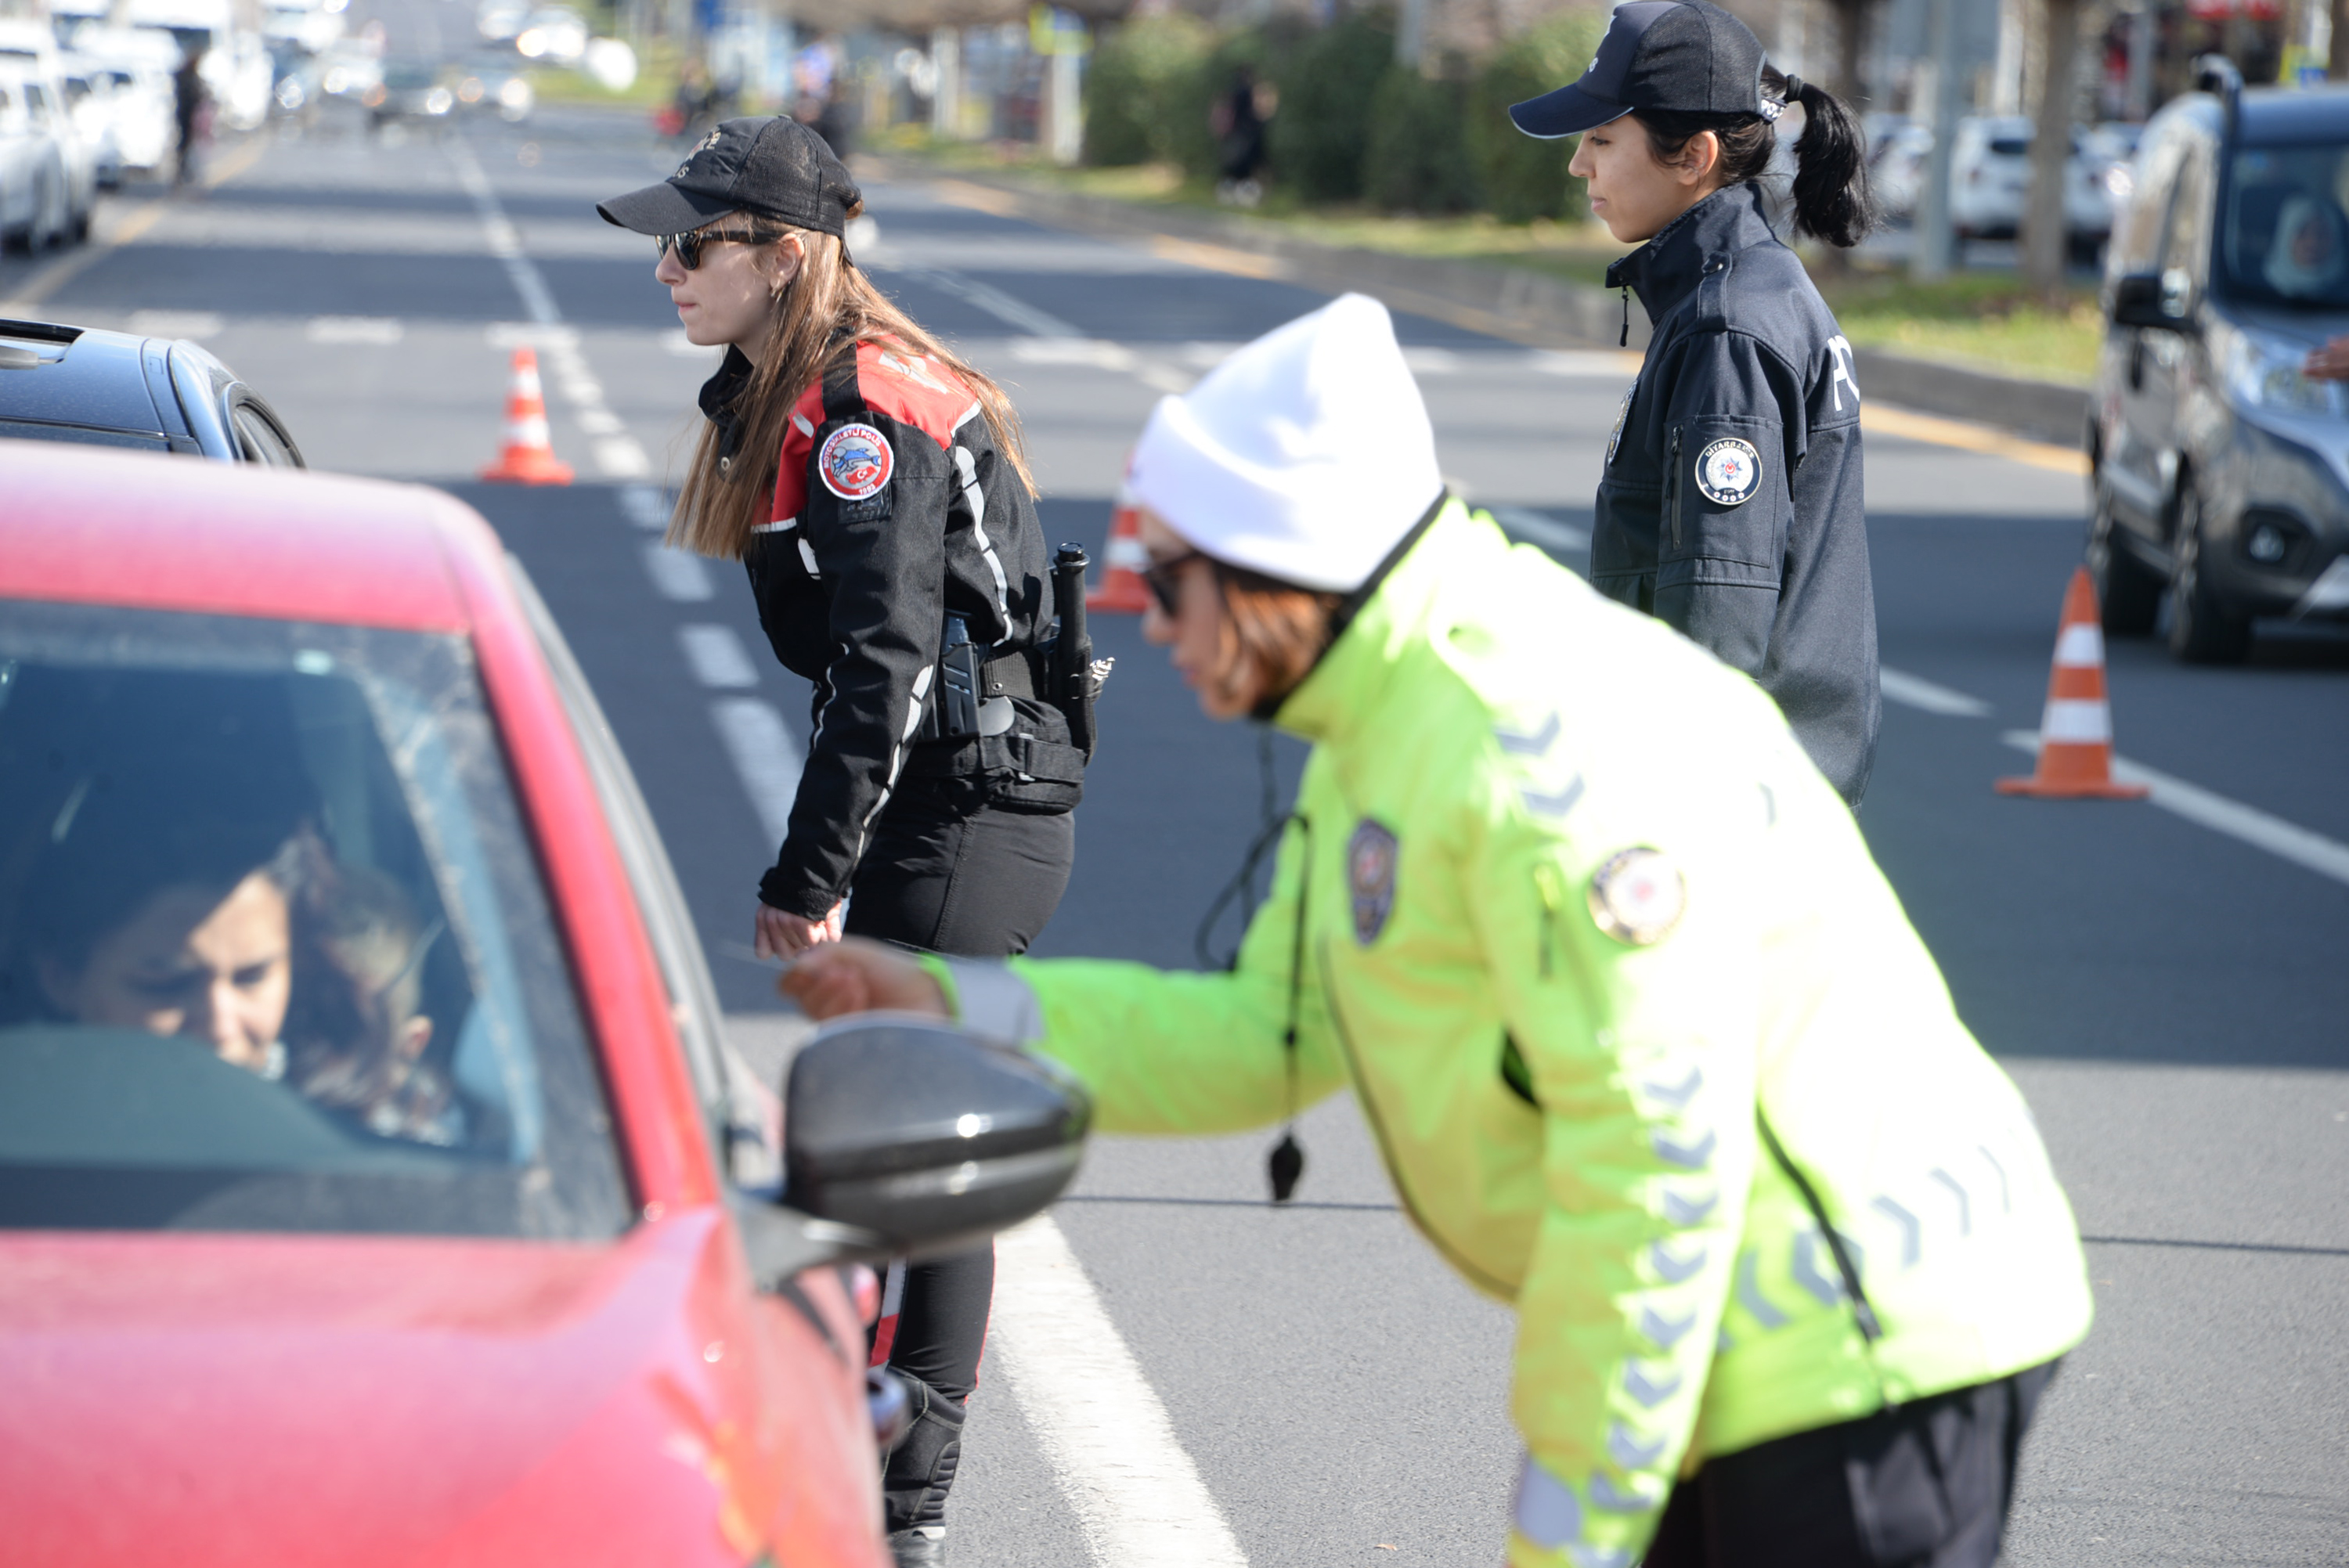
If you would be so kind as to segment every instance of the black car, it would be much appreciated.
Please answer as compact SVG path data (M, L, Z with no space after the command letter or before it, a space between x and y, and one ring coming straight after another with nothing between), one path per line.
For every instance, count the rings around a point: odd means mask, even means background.
M2134 198L2116 223L2107 256L2105 302L2111 322L2091 398L2087 439L2095 507L2087 547L2109 634L2151 633L2165 593L2169 600L2168 645L2189 662L2234 663L2249 654L2257 616L2342 618L2349 606L2349 385L2306 379L2301 368L2309 351L2349 329L2349 89L2244 89L2231 65L2206 59L2199 91L2173 101L2148 123L2137 157Z
M0 319L0 437L89 443L295 468L305 467L296 444L275 411L214 356L192 342L133 335L51 323Z

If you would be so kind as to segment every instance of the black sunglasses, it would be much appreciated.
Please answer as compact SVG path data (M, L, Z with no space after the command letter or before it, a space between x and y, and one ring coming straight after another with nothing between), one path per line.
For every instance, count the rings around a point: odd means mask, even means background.
M658 255L665 256L674 248L681 266L688 272L698 269L702 258L702 246L715 242L767 243L781 237L780 233L754 229L747 231L713 232L705 230L654 237Z
M1161 560L1155 559L1140 573L1163 614L1171 620L1178 617L1183 580L1179 570L1191 561L1204 558L1201 552L1187 551L1180 554Z

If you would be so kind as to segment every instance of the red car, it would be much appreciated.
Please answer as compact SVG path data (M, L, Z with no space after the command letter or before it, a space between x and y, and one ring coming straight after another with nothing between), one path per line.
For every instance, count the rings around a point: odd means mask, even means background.
M0 440L0 1510L9 1564L35 1568L432 1565L878 1568L876 1427L887 1428L892 1385L866 1378L871 1258L981 1234L1040 1209L1073 1173L1087 1118L1081 1095L1029 1059L913 1023L826 1030L799 1054L781 1105L730 1058L695 934L632 779L554 624L480 518L437 490Z

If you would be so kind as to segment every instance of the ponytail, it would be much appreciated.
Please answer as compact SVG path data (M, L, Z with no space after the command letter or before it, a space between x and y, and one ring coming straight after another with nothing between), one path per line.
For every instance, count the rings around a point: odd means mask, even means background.
M1876 226L1877 215L1868 180L1864 134L1856 118L1839 99L1817 86L1764 65L1762 75L1766 108L1775 111L1790 105L1802 108L1805 125L1795 149L1796 168L1792 185L1795 231L1844 249L1858 244ZM1644 109L1637 115L1648 134L1651 152L1660 162L1675 163L1683 157L1688 140L1702 130L1713 131L1721 142L1719 170L1723 188L1763 177L1775 153L1776 114L1729 116Z

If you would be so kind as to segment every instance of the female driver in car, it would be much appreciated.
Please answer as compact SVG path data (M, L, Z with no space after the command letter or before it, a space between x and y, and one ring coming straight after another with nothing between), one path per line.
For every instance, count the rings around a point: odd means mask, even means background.
M815 684L812 734L784 843L760 882L754 940L760 954L789 958L846 931L935 952L998 958L1025 951L1058 905L1073 858L1072 820L1086 758L1045 675L1042 647L1054 615L1050 569L1014 413L1001 391L886 299L854 264L843 242L862 194L820 136L787 118L725 120L667 181L600 205L606 220L657 239L657 280L667 288L689 341L728 349L699 398L707 420L671 522L670 542L745 564L761 624L781 663ZM957 1458L964 1404L974 1387L992 1287L992 1247L904 1266L888 1363L912 1384L919 1413L912 1434L890 1457L884 1486L893 1547L901 1563L943 1562L943 1511Z

